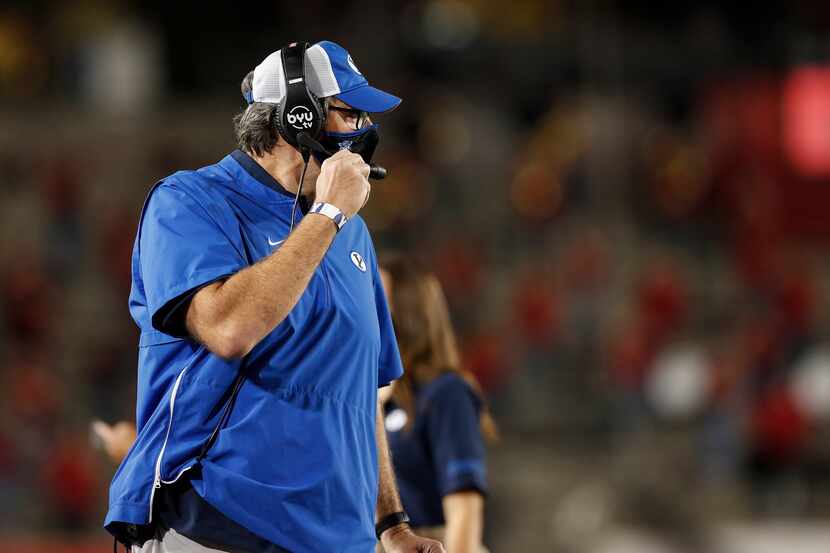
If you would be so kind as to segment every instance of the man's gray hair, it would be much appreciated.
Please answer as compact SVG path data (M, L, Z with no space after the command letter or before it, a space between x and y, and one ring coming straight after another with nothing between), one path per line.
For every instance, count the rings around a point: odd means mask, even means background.
M248 105L245 110L235 116L234 121L235 136L239 148L249 154L253 154L259 157L271 152L278 141L279 136L273 120L278 105L269 103L254 102ZM250 71L241 83L241 91L244 98L251 95L254 71Z

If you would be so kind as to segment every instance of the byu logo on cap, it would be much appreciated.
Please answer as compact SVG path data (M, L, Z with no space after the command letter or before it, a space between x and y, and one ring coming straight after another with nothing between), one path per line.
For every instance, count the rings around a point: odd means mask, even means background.
M350 67L357 73L363 75L360 71L356 66L350 54L348 54L346 60L347 62Z
M350 257L352 262L360 271L365 272L367 270L365 262L361 255L356 251L351 251Z
M295 129L302 130L311 128L314 116L306 106L298 105L291 109L291 110L287 115L287 119L290 125Z

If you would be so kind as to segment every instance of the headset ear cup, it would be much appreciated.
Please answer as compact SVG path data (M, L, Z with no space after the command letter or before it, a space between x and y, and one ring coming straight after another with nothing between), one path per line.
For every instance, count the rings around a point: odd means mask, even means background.
M284 140L288 141L283 123L283 109L284 103L276 104L276 107L272 113L272 125L276 130L279 136L281 136Z
M317 98L311 90L308 90L309 97L312 99L312 105L314 106L315 116L315 123L309 131L308 133L313 139L317 140L325 126L326 122L327 112L319 98Z
M293 43L282 49L282 58L285 95L278 107L276 121L278 133L293 147L298 148L297 135L301 132L307 133L314 139L318 138L325 124L325 118L326 114L319 100L308 87L305 72L305 53L308 43Z
M278 104L272 114L272 124L279 136L281 136L291 145L296 146L298 132L305 132L314 139L317 140L325 127L327 114L322 104L311 92L310 96L313 100L314 121L311 128L305 131L294 131L285 119L284 104Z

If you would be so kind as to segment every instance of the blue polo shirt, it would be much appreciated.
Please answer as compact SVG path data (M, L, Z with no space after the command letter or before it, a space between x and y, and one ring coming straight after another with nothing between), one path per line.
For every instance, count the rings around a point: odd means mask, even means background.
M444 525L442 500L444 496L460 491L475 490L485 495L487 489L485 451L480 425L481 400L467 383L457 373L446 372L415 390L415 420L407 427L407 414L390 401L385 408L385 422L390 450L392 455L401 500L410 517L413 527L435 526Z
M217 425L235 377L241 369L247 374L228 419L192 481L194 491L221 514L268 541L293 552L370 552L375 545L374 514L377 492L377 463L375 427L377 389L403 374L395 337L377 268L376 254L364 221L357 215L338 233L294 309L242 360L223 360L186 335L180 321L188 299L203 286L228 277L273 253L288 236L293 197L248 156L237 150L215 165L167 176L151 190L142 213L132 258L131 314L141 330L138 365L137 439L113 478L105 526L112 531L120 524L145 524L151 521L153 499L158 488L174 483L196 465L199 451ZM296 225L307 209L297 210Z

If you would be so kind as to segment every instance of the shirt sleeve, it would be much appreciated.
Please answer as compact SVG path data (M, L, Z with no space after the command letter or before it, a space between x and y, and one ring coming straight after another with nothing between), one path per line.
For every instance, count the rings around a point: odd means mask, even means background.
M378 371L378 387L386 386L392 381L402 376L404 371L401 360L390 312L381 279L375 255L372 251L372 274L376 307L380 334L380 349Z
M153 326L158 330L174 336L186 336L182 312L192 295L202 287L215 281L233 274L246 266L245 259L231 242L226 233L206 209L189 194L170 183L163 183L152 192L145 208L141 223L139 260L145 295Z
M480 401L465 382L458 377L444 382L440 388L428 401L423 416L427 417L426 428L439 490L441 497L464 490L476 490L483 494L487 491L486 476L485 449L480 428Z

